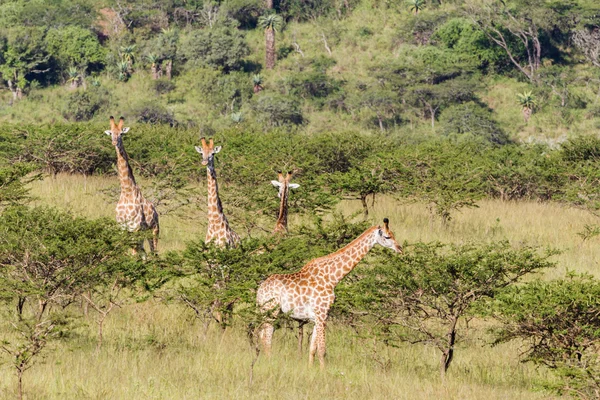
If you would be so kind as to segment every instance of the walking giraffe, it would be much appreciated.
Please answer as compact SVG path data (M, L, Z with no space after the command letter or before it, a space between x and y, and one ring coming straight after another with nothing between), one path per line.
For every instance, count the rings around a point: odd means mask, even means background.
M283 234L287 233L287 220L288 204L289 190L298 188L300 184L290 183L293 172L289 171L285 177L283 176L282 171L278 171L278 181L273 180L271 181L272 185L279 188L278 195L280 199L280 204L279 215L275 227L273 231L275 233Z
M227 219L223 212L222 204L218 192L217 178L214 163L214 155L221 150L221 146L214 147L214 143L212 137L207 144L204 136L201 140L201 147L195 146L196 151L202 155L202 165L207 166L207 175L208 195L207 199L208 211L208 223L207 232L205 240L206 243L213 241L218 246L237 247L240 242L240 237L230 227Z
M311 260L298 272L290 274L273 274L260 284L257 293L257 303L263 313L271 313L261 328L259 334L265 353L270 354L271 344L274 328L272 322L279 312L290 313L292 318L300 320L308 320L314 322L314 326L310 345L309 364L313 364L315 353L318 354L321 367L324 368L325 344L325 329L328 312L335 298L334 291L336 286L358 263L374 245L378 244L391 249L398 253L402 253L402 249L395 239L393 234L389 229L389 220L385 217L383 226L372 226L345 247L329 255Z
M130 127L123 127L124 119L122 116L116 125L113 115L110 118L110 129L104 132L112 138L112 143L115 147L117 155L117 166L121 190L119 200L116 207L116 218L117 222L130 232L141 230L152 229L153 237L149 242L150 249L153 253L157 251L159 230L159 223L158 214L153 204L144 198L139 187L136 183L132 170L129 164L129 160L123 144L123 135L129 131ZM143 240L135 251L143 250Z

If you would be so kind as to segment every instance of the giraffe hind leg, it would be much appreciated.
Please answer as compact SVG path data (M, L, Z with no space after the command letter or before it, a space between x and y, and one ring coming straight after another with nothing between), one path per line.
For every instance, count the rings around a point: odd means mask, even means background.
M151 254L156 254L158 251L158 247L159 227L157 224L153 229L153 234L152 238L148 240L149 244Z

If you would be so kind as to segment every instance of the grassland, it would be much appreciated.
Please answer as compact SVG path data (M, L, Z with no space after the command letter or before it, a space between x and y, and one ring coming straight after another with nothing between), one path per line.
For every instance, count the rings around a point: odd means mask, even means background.
M328 365L324 372L306 365L306 353L302 358L297 354L295 331L284 329L276 331L274 356L270 359L259 357L250 385L250 368L253 356L243 326L234 326L223 332L213 325L205 335L201 325L185 307L156 298L143 302L124 305L112 313L105 324L103 348L96 352L96 332L93 312L84 318L82 325L68 341L56 342L46 358L25 374L25 388L29 399L202 399L249 398L298 399L308 398L349 399L365 398L388 399L438 398L443 399L528 399L551 398L552 394L540 388L553 379L549 372L519 362L519 344L513 343L490 348L487 330L493 321L474 321L470 325L445 384L438 378L438 350L420 345L405 345L395 348L357 337L350 329L334 323L328 326ZM584 242L577 234L595 218L583 211L551 203L480 201L480 207L459 212L446 228L431 218L427 206L422 204L403 204L391 198L379 198L369 216L373 222L389 216L396 236L409 244L418 241L466 242L480 240L507 240L557 248L564 252L555 258L559 266L544 275L548 278L563 277L567 269L599 275L596 261L600 255L594 239ZM32 194L37 197L36 203L57 206L88 217L113 216L112 200L101 194L101 190L118 186L115 178L60 175L32 184ZM197 202L175 213L161 216L161 251L183 249L185 241L204 237L204 196ZM15 383L9 364L0 364L0 398L13 397ZM361 207L357 202L345 202L338 207L348 216ZM300 221L296 218L290 221L291 232Z

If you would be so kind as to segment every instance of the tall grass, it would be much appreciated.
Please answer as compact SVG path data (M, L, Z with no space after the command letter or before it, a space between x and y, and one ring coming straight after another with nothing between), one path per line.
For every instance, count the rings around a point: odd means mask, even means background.
M25 388L30 399L219 399L240 398L295 399L316 398L339 399L406 399L425 398L448 399L522 399L551 398L551 393L541 390L539 385L554 380L547 371L520 363L518 342L491 347L487 329L492 321L471 321L445 384L440 381L438 372L439 352L431 347L405 344L397 348L385 347L382 343L358 337L348 328L332 322L328 327L328 365L324 371L308 366L306 352L301 358L297 353L295 331L286 328L275 331L273 358L268 359L261 355L254 368L252 385L249 380L253 355L242 324L223 331L213 325L205 335L202 326L184 306L150 299L142 303L125 305L113 312L105 323L103 348L96 353L96 333L92 311L70 339L53 344L52 352L25 375ZM396 237L409 243L435 241L458 243L480 240L509 240L515 244L523 242L562 249L557 270L546 272L546 278L562 277L567 268L598 275L595 260L600 259L596 239L584 242L576 233L595 220L586 212L552 203L480 201L480 207L457 213L447 227L432 218L425 204L404 204L390 197L379 197L368 217L375 224L387 216ZM115 178L59 175L31 185L37 203L66 208L79 215L114 217L114 205L98 191L118 185ZM161 215L161 251L182 249L186 240L202 238L205 232L204 205L187 205L188 216ZM4 362L0 367L0 398L13 398L15 386L10 364ZM346 201L339 206L339 211L348 216L361 209L360 202ZM300 220L290 221L290 230L295 230Z

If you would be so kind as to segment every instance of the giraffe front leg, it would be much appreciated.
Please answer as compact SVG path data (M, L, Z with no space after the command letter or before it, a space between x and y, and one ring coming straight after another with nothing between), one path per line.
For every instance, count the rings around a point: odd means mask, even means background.
M269 322L264 322L259 332L259 337L262 344L263 350L266 356L270 358L271 352L271 348L272 338L274 330L274 325Z

